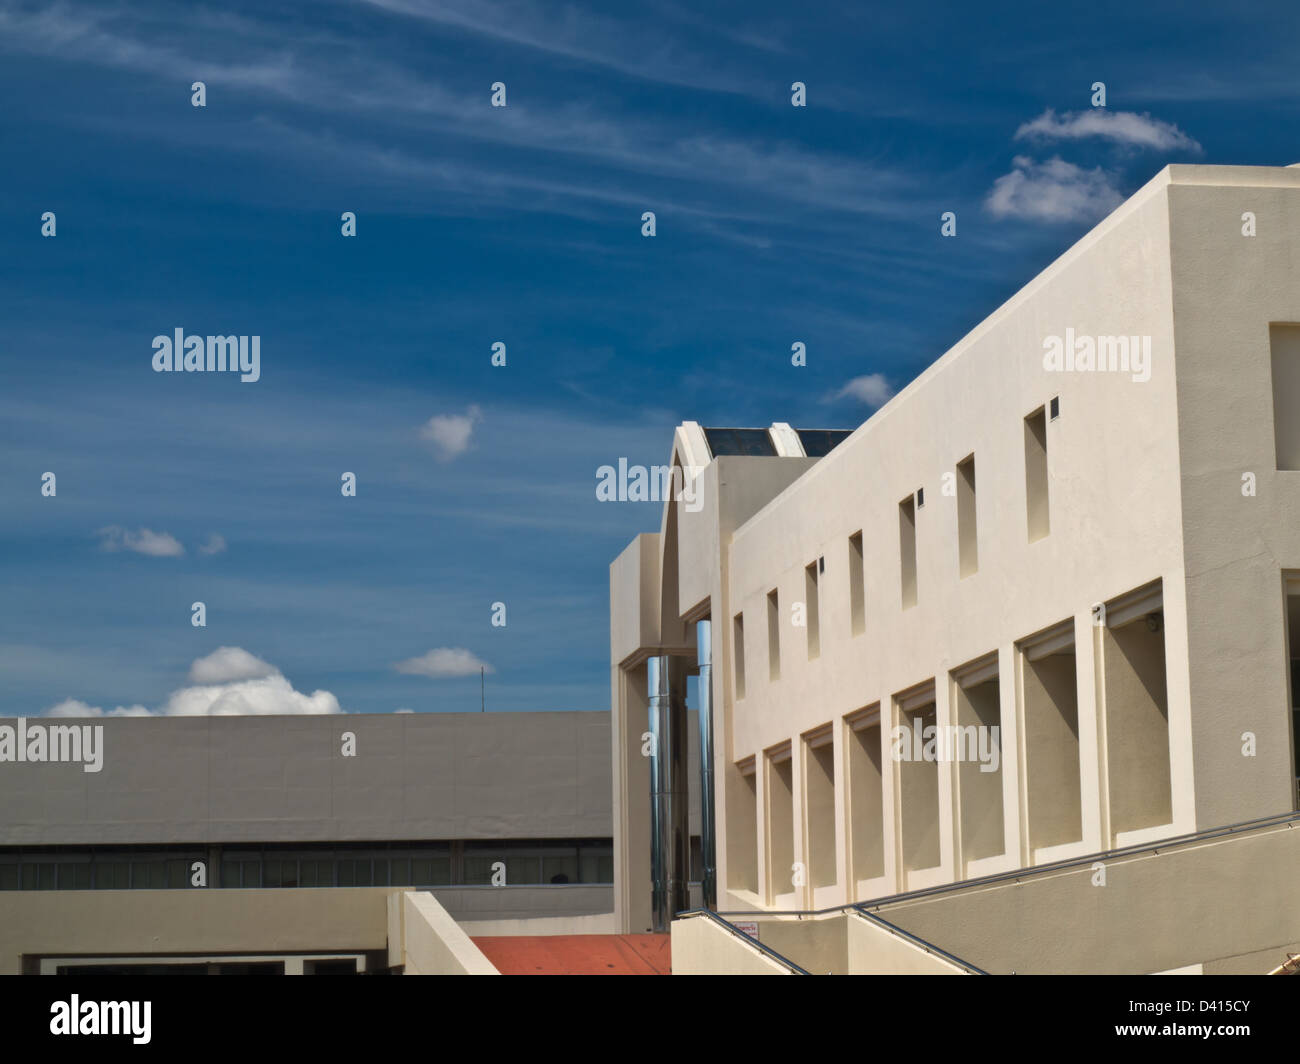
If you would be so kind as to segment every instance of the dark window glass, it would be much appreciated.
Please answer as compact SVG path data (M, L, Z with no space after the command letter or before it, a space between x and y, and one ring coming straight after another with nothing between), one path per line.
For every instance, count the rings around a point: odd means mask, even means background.
M703 428L703 431L713 456L734 455L774 456L776 451L768 429Z
M127 861L95 861L93 867L94 888L99 889L128 889L130 882L130 867Z
M190 882L190 867L191 861L187 859L171 859L167 861L168 888L177 889L188 887Z
M88 862L82 863L67 863L59 865L58 880L58 888L80 890L89 889L90 883L90 867Z
M818 430L798 429L796 432L800 440L806 455L810 457L823 457L852 433L846 430Z

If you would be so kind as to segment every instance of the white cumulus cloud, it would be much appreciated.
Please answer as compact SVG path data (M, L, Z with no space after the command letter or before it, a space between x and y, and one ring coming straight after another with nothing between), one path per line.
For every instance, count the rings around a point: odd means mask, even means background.
M194 660L189 671L189 682L196 684L218 684L265 677L277 674L279 670L241 648L223 646L204 657Z
M115 716L152 716L148 709L139 705L128 707L118 707L106 713L101 707L92 706L78 699L66 699L46 711L44 716L69 718Z
M277 671L274 675L222 684L187 687L172 693L160 711L161 715L174 716L269 715L336 714L343 712L336 697L328 691L316 691L309 695L295 690L286 678Z
M44 715L51 717L271 715L338 714L343 712L336 697L331 692L318 690L308 694L296 690L278 669L239 647L223 647L193 662L189 671L189 685L172 692L162 706L152 711L141 705L106 710L77 699L66 699L47 710Z
M435 415L420 430L421 438L432 442L437 450L440 461L448 461L465 452L469 447L474 427L482 417L480 408L472 404L463 415Z
M101 549L109 552L130 551L150 556L161 557L173 557L185 555L184 546L168 532L156 532L142 527L136 531L113 525L99 529L96 534L101 537Z
M1022 155L1013 160L1014 170L996 180L985 201L986 207L994 216L1053 222L1092 221L1107 214L1122 202L1123 197L1113 184L1111 176L1100 168L1086 170L1055 157L1045 162L1037 162Z
M1029 122L1022 124L1015 134L1015 139L1046 140L1055 141L1097 138L1144 149L1202 151L1200 144L1171 123L1156 119L1149 115L1095 108L1089 110L1058 115L1051 109Z
M836 393L835 399L852 398L876 408L882 406L893 396L894 392L883 374L876 373L853 378Z
M465 648L435 648L422 655L399 662L394 667L399 673L421 675L436 678L455 677L479 674L481 668L490 673L495 670Z

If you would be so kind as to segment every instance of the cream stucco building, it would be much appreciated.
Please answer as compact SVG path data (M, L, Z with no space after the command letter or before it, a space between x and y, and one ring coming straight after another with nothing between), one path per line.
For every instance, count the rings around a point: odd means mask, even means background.
M781 423L753 431L678 425L669 457L683 490L664 506L660 531L637 537L611 566L611 672L614 758L616 909L624 930L661 929L687 905L682 801L698 793L707 805L701 832L706 905L753 919L784 911L858 917L852 903L929 901L922 940L949 950L970 939L969 889L940 889L979 880L990 899L1005 873L1048 868L1075 893L1042 899L1042 935L1053 936L1052 907L1087 906L1095 939L1113 944L1115 970L1154 971L1201 966L1267 971L1299 937L1296 888L1277 882L1261 925L1210 942L1148 918L1160 907L1190 920L1222 885L1219 866L1251 864L1245 842L1277 825L1233 829L1234 846L1213 830L1295 813L1297 766L1290 662L1300 658L1300 169L1172 165L1162 172L850 434L804 432ZM686 675L697 672L705 772L687 773L681 753ZM1155 860L1135 901L1114 878L1182 836L1177 852L1199 854L1195 876ZM1280 841L1248 880L1267 893L1282 861L1292 881L1300 852ZM1106 954L1056 963L1045 946L1018 970L1106 970ZM957 735L957 752L930 758L900 735ZM991 901L984 925L1006 940L1011 916ZM985 946L972 965L995 970L1005 954Z

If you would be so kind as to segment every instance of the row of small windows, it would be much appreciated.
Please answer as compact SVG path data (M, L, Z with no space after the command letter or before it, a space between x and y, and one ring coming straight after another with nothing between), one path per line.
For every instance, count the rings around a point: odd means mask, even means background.
M1059 416L1059 397L1053 397L1048 405L1033 412L1024 420L1024 441L1028 539L1031 543L1046 537L1050 532L1046 424ZM976 511L976 463L974 453L957 463L949 481L957 506L959 578L965 578L979 571L979 556ZM899 503L900 596L903 610L918 604L916 520L918 510L926 505L923 487ZM863 535L860 530L849 536L850 622L853 636L864 633L866 616ZM805 600L803 605L809 661L820 657L820 625L819 580L826 567L822 557L805 567ZM781 615L778 591L774 589L767 594L767 621L769 680L776 681L780 676L780 637ZM743 699L745 688L744 651L744 613L735 615L733 624L736 696Z
M219 877L206 870L210 852L202 848L145 853L106 849L0 851L0 890L180 889L195 885L195 863L202 863L207 886L229 888L494 885L609 884L613 882L612 839L505 843L491 842L436 843L416 848L332 851L315 848L309 851L228 849L218 854Z

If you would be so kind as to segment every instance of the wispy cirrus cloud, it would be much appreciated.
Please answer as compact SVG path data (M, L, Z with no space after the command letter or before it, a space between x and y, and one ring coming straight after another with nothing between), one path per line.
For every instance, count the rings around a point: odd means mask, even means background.
M1174 124L1157 119L1149 115L1098 108L1058 115L1050 107L1043 114L1019 127L1015 135L1015 140L1054 141L1071 141L1089 139L1099 139L1137 148L1164 151L1182 150L1200 153L1201 145Z
M107 552L127 551L155 557L179 557L185 554L184 546L168 532L158 532L142 527L135 531L114 525L98 529L96 535L101 537L100 548Z
M674 86L772 99L772 92L759 81L728 68L713 55L698 51L663 33L657 21L618 19L573 7L557 9L524 0L360 0L363 5L439 27L602 68L628 77Z
M874 408L882 406L894 395L894 391L885 376L879 372L853 378L834 394L835 399L851 398Z
M475 202L519 207L519 191L534 193L525 202L546 212L565 202L655 207L645 185L652 175L675 181L671 207L679 217L713 219L742 214L761 223L782 215L776 205L792 203L815 210L887 216L911 211L920 195L913 176L901 169L788 142L697 129L684 135L681 123L621 113L611 101L517 98L506 108L489 109L487 88L474 95L454 81L447 86L387 55L375 55L366 38L323 26L290 43L253 18L207 19L201 49L180 23L134 17L127 8L102 11L64 2L35 12L0 8L0 51L26 52L173 80L187 88L192 80L204 80L215 91L257 102L289 104L260 136L245 137L240 149L282 155L290 145L314 168L338 156L338 144L302 111L364 120L368 135L387 132L382 146L351 135L340 141L349 165L388 182L400 177L428 192L449 191ZM569 51L605 53L591 41L625 37L628 72L638 70L648 51L645 36L630 23L572 12L562 21L528 4L424 3L413 0L363 0L361 4L491 38L498 37L571 58ZM528 166L508 166L476 161L478 152L423 151L430 133L531 155ZM583 181L573 181L573 160L583 159L602 168ZM155 131L170 142L193 133L185 126ZM681 45L664 38L661 51L681 58Z

